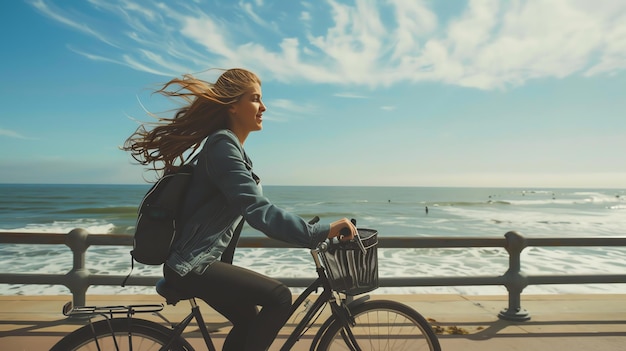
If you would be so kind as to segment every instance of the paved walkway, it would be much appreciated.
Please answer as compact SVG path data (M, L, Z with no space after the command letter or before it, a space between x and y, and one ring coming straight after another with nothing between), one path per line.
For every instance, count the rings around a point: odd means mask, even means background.
M443 351L504 350L596 350L609 351L626 350L626 295L542 295L522 296L522 307L530 313L531 320L523 322L511 322L500 320L496 315L507 306L507 296L417 295L376 295L371 298L393 299L407 304L418 310L444 333L439 336ZM64 335L80 326L80 322L68 321L61 313L62 306L71 296L0 296L0 351L32 351L47 350ZM91 305L115 305L139 303L160 303L162 298L155 296L108 295L104 296L87 296L87 303ZM223 324L223 319L208 307L202 306L207 323L219 328L214 334L217 344L221 344L228 326ZM188 309L187 303L179 303L177 307L167 306L163 314L172 321L179 319ZM294 350L307 350L304 338ZM193 344L199 342L196 333L189 333ZM196 350L205 350L200 345ZM281 334L280 339L284 339L285 335Z

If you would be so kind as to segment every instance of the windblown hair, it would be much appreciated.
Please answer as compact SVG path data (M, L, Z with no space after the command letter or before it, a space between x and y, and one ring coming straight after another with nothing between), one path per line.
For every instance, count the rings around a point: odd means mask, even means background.
M166 174L177 170L195 150L199 148L206 137L217 130L228 128L228 109L229 105L238 101L248 88L256 83L260 85L260 79L253 73L244 69L235 68L224 71L214 84L198 79L191 75L185 75L181 78L172 79L155 92L170 98L179 98L186 102L184 106L176 111L174 117L170 118L159 117L151 114L158 122L142 124L125 142L122 149L131 153L132 157L142 165L151 165L151 170L162 171ZM191 149L192 152L185 157L185 152ZM151 125L152 129L146 129L146 125Z

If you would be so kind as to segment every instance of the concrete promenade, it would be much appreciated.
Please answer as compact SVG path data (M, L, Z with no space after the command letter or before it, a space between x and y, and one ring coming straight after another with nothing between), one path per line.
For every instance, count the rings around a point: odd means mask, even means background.
M375 295L371 298L393 299L409 305L431 320L444 333L439 335L443 351L538 350L596 350L609 351L626 350L626 294L612 295L522 295L522 307L530 313L531 320L523 322L512 322L501 320L496 316L507 304L507 296L414 295ZM68 296L0 296L0 351L32 351L47 350L67 333L81 326L82 322L67 320L61 313L62 305L72 298ZM162 299L156 295L109 295L103 296L87 295L87 305L115 305L161 303ZM207 322L218 330L212 334L217 345L223 343L223 338L229 327L223 323L224 319L202 303L202 309ZM178 321L188 310L188 305L185 301L174 307L167 305L163 314L171 321ZM195 346L200 340L194 331L185 335ZM293 350L309 350L304 337ZM278 339L284 339L286 333L281 333ZM196 350L206 349L198 344ZM279 350L277 345L271 350Z

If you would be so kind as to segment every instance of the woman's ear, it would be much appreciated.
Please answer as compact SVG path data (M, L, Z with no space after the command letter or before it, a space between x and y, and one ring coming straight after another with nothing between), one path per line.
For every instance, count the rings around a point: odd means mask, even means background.
M236 115L237 110L235 105L234 104L230 104L227 110L229 117Z

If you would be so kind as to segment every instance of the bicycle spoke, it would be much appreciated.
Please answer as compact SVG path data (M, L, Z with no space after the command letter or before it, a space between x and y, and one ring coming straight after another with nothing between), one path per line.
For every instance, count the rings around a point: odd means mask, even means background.
M102 320L80 328L67 336L54 346L51 350L58 351L156 351L161 349L165 345L173 342L172 346L167 350L184 351L193 350L193 348L185 341L179 337L172 340L172 331L154 322L138 319L134 319L130 322L125 318L116 318L108 320Z
M356 324L350 327L348 332L338 321L329 328L320 344L319 350L346 351L418 351L423 350L436 351L440 350L439 344L429 324L416 311L405 305L390 301L372 301L352 308L353 316Z

